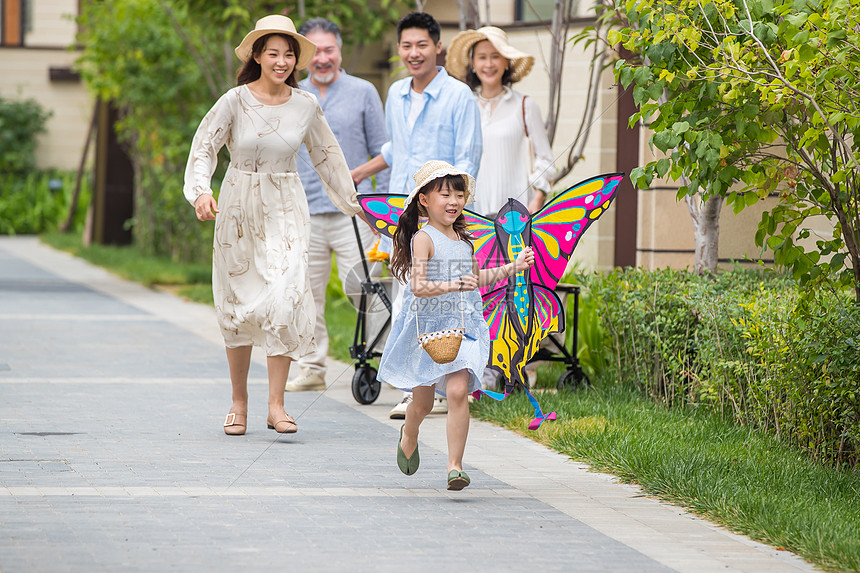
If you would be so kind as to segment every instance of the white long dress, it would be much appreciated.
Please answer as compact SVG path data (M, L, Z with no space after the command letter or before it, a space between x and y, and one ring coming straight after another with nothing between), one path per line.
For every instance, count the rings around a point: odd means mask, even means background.
M486 216L494 216L510 196L527 205L535 188L547 194L551 190L548 180L555 172L550 144L542 121L539 107L533 98L525 98L525 114L523 108L524 95L505 86L502 93L491 101L480 98L480 86L475 94L481 114L481 124L483 140L481 164L476 181L475 203L469 209ZM526 123L528 127L528 137L525 128Z
M201 193L211 193L210 182L216 167L218 150L227 144L231 159L219 194L214 237L213 270L213 293L219 324L227 347L261 346L268 356L282 355L297 360L315 347L313 336L316 313L308 275L308 253L310 222L307 200L296 171L299 146L304 143L329 197L338 209L351 216L359 211L353 182L342 152L323 115L317 100L312 94L293 88L291 98L282 105L263 105L244 84L225 93L203 119L194 138L186 170L184 194L192 205Z

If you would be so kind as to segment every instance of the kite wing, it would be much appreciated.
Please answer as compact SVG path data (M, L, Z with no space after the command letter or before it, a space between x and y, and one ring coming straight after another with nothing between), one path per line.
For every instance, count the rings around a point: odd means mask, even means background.
M552 289L557 285L564 273L569 259L580 238L586 230L609 206L624 175L623 173L615 173L601 175L576 184L554 198L532 217L531 226L531 245L535 253L536 262L529 273L533 284L540 284Z
M359 204L365 212L369 223L383 235L393 238L400 216L404 210L403 206L407 196L396 194L358 194L358 200Z

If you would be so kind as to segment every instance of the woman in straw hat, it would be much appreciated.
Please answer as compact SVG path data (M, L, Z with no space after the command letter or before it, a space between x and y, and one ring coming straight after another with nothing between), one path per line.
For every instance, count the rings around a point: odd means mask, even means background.
M271 15L260 19L234 52L244 64L237 77L237 86L223 95L203 119L194 137L186 170L184 192L201 221L215 220L213 267L213 293L219 325L224 337L232 385L232 406L223 427L228 435L244 435L247 424L247 382L252 346L263 346L267 356L269 387L267 427L281 433L296 433L297 423L284 411L284 390L291 362L305 354L314 346L315 309L308 276L309 215L307 201L296 170L297 153L303 142L331 201L346 215L360 214L350 173L342 152L314 96L297 88L296 72L307 67L315 52L315 45L297 32L292 21L283 15ZM220 148L226 144L230 152L230 164L223 181L217 203L209 186Z
M487 26L478 29L462 31L454 37L447 51L446 68L449 73L468 84L472 89L481 110L483 145L481 164L477 180L477 197L474 210L485 216L494 216L510 196L527 204L531 212L537 211L543 204L546 194L550 191L549 176L554 173L551 149L537 104L531 99L511 89L511 85L525 77L534 66L534 58L518 50L509 44L506 33L497 27Z

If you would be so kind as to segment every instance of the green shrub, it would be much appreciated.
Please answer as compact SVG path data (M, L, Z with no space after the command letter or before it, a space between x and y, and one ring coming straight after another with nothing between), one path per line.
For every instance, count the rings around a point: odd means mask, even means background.
M67 217L76 179L76 173L57 171L38 171L25 174L16 174L4 173L0 174L0 234L8 235L23 234L33 234L56 230ZM91 194L88 177L84 177L75 218L72 228L76 230L82 229ZM59 188L51 189L51 180L59 182Z
M667 270L648 271L628 269L583 277L609 341L598 376L637 387L656 400L672 406L691 405L713 409L744 424L763 428L799 445L823 462L856 466L860 458L860 310L850 302L850 296L823 289L800 288L780 275L735 271L702 278L686 271Z
M31 99L20 101L14 101L6 100L0 97L0 174L19 174L24 173L35 168L35 151L37 144L37 136L45 131L45 123L51 114L43 109L39 103Z

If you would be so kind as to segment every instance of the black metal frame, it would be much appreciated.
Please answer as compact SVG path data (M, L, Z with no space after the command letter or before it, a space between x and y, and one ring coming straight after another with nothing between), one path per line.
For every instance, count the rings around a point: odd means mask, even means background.
M375 350L387 328L391 325L391 319L392 303L382 283L371 279L369 268L363 246L356 218L352 217L352 221L361 258L365 278L361 283L362 291L359 298L358 315L354 336L353 345L349 348L351 358L358 361L356 368L367 365L368 361L381 356L381 352ZM389 317L373 341L368 345L366 341L367 329L367 308L369 295L378 295L389 313Z
M554 289L568 296L572 293L574 298L573 315L573 329L571 347L569 351L564 344L564 331L547 335L547 337L556 348L560 354L555 354L546 348L539 348L528 363L540 361L562 362L567 365L567 369L560 378L557 385L558 389L569 388L574 389L582 384L590 385L590 382L581 367L577 356L578 350L578 318L580 286L571 284L559 283ZM562 335L561 343L556 337Z
M353 345L349 347L351 359L356 360L355 371L352 382L352 392L355 399L362 404L370 404L378 398L380 391L380 384L377 380L377 370L370 366L369 361L382 355L381 351L376 350L384 334L392 322L392 303L384 286L381 282L372 280L356 218L352 217L352 221L364 273L364 279L361 283L361 293L359 297L358 314L354 335ZM367 345L367 322L368 300L371 295L377 295L388 311L389 315L386 321L371 343Z

